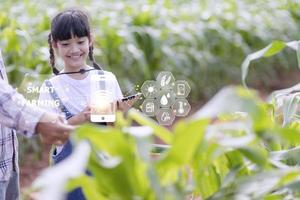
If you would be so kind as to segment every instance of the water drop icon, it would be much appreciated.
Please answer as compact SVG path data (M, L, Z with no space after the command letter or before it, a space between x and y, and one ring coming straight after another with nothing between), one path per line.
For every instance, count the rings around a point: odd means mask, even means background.
M160 102L162 106L163 105L164 106L168 104L168 100L166 96L164 94L161 98Z

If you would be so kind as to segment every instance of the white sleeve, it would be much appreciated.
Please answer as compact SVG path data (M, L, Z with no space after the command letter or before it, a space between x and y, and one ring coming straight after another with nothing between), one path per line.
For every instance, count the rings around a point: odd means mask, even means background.
M41 85L40 92L38 102L39 107L44 109L45 110L53 113L60 114L59 103L53 99L50 93L51 90L53 90L53 88L50 88L46 86L45 82Z
M26 104L26 99L20 94L15 91L8 83L3 80L0 80L0 123L8 127L21 131L20 133L26 136L30 136L35 133L35 128L41 117L45 112L44 110Z
M2 56L1 51L0 49L0 72L1 74L0 75L3 80L8 83L8 80L6 72L5 67Z
M0 51L0 123L6 126L20 131L20 133L26 136L31 136L35 131L36 126L39 121L41 117L45 112L42 110L32 106L26 104L26 99L22 95L17 92L9 85L7 81L7 77L5 72L5 68L1 53L1 48Z

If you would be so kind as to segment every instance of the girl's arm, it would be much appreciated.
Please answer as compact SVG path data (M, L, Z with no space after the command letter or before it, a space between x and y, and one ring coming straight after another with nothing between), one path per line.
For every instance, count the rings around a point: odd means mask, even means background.
M73 125L78 125L82 124L86 122L89 122L90 120L91 109L90 106L87 106L84 110L70 118L69 120L68 118L68 124Z

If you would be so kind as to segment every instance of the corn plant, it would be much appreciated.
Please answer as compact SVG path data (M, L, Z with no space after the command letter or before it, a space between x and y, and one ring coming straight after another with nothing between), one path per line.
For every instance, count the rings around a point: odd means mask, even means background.
M10 81L17 86L25 73L32 73L47 74L51 72L48 62L48 48L47 39L51 18L60 11L69 7L76 6L86 9L91 18L95 45L95 53L96 59L104 68L113 72L117 75L124 91L131 91L135 85L141 85L146 79L154 79L159 72L169 70L179 79L188 79L192 88L191 99L196 102L209 98L225 85L239 83L240 70L239 66L245 56L276 39L284 41L297 40L299 31L299 0L250 1L214 0L171 1L167 0L161 1L121 1L71 0L63 2L59 1L50 2L43 0L24 1L20 0L14 1L7 1L1 1L0 12L0 45L8 68ZM288 66L296 66L293 54L288 50L271 59L265 59L258 63L252 63L256 66L254 75L250 74L248 80L250 84L255 85L270 86L270 80L277 78L282 71L287 71ZM57 67L62 68L60 62ZM263 68L267 65L272 67Z
M298 154L299 148L287 149L288 145L300 145L300 131L298 122L292 126L283 127L274 120L273 106L259 99L254 91L246 90L240 87L227 87L222 90L200 110L188 119L178 121L170 131L135 110L130 110L126 119L119 113L115 127L99 127L91 125L80 127L72 137L76 148L71 157L64 162L45 171L35 182L34 188L39 190L40 199L52 199L54 194L57 199L61 199L66 191L81 186L87 199L193 199L197 198L206 199L295 199L299 197L299 180L300 170L298 166L299 158ZM154 136L159 138L165 143L157 154L157 147L153 146ZM130 126L133 120L144 126L134 127ZM87 168L93 175L89 176L84 173Z
M269 101L272 101L275 105L276 111L275 111L278 122L282 122L282 125L285 126L292 124L294 122L299 120L299 107L298 109L299 101L299 95L300 89L298 84L288 88L284 89L273 92L269 98ZM264 48L260 50L250 54L246 57L241 66L242 70L242 81L245 87L247 87L246 80L250 66L251 62L261 58L274 56L281 52L287 47L293 49L295 52L298 64L298 68L300 68L300 50L299 41L283 42L285 41L274 41Z

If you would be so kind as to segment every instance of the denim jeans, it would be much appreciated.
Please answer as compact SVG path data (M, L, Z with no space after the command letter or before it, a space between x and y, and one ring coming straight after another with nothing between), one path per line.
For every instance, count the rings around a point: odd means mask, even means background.
M14 171L12 171L10 178L8 181L0 181L0 200L18 200L19 198L19 173Z
M57 155L55 149L52 155L52 158L54 162L54 164L56 164L60 162L66 158L71 155L73 148L71 143L69 139L68 142L64 145L62 150ZM75 188L75 189L69 192L66 197L65 200L86 200L86 198L84 196L83 192L81 188Z

